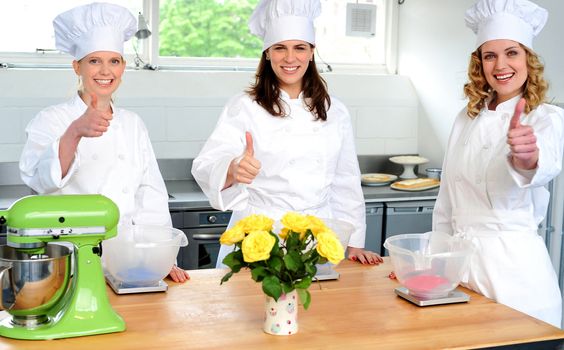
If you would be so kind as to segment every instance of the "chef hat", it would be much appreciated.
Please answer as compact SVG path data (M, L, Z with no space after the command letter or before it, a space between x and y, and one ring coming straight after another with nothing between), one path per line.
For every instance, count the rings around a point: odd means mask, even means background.
M500 39L509 39L520 43L531 49L533 38L543 29L548 17L548 12L543 8L527 0L478 0L475 5L467 10L465 16L466 25L474 31L477 35L476 48L480 47L485 41Z
M313 22L316 17L318 17L321 11L321 5L319 0L261 0L254 11L249 21L249 28L251 33L263 39L263 51L276 43L287 40L300 40L305 41L311 44L315 44L315 32Z
M108 51L117 52L123 55L124 47L124 42L130 39L135 33L137 29L136 19L128 9L118 5L106 3L93 3L76 7L58 15L53 21L55 36L56 48L62 52L68 53L78 60L95 51Z

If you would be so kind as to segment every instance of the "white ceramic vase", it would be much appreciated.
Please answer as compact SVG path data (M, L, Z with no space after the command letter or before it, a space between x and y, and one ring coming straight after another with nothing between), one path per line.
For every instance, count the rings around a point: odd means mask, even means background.
M263 327L264 332L273 335L291 335L298 332L298 295L296 289L286 294L282 294L277 302L271 296L266 296L265 307L265 319Z

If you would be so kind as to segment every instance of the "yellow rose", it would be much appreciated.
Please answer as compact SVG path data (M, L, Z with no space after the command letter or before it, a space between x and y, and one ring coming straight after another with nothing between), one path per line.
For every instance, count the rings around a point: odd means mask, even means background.
M244 239L241 247L243 255L244 261L248 263L256 262L257 261L266 260L270 257L270 253L276 241L275 237L271 235L268 231L262 230L255 230L250 232Z
M316 249L321 256L327 258L330 263L334 264L338 264L344 257L344 249L337 237L335 233L330 230L326 230L317 233L317 245Z
M289 230L286 228L282 228L280 232L279 233L279 237L284 240L286 239L289 233Z
M303 215L293 212L289 212L282 217L281 222L286 229L302 234L301 236L303 239L303 234L306 232L310 225L310 220L307 219L305 215Z
M254 230L271 231L273 226L274 221L270 218L266 216L262 215L252 214L241 220L240 222L244 227L247 233Z
M221 236L220 239L220 243L226 245L232 245L241 241L245 238L245 234L244 227L238 223L230 229L226 230Z
M309 228L311 231L314 237L316 237L318 233L324 231L328 230L328 229L324 222L320 219L316 217L311 215L307 215L306 217L309 221Z

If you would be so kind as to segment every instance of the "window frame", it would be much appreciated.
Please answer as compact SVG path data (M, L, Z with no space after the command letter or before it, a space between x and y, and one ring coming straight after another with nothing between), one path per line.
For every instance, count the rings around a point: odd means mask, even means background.
M258 63L258 58L227 58L169 57L159 56L159 21L160 11L159 6L160 0L143 0L142 6L144 16L152 33L150 37L144 40L138 53L140 59L154 68L158 66L158 70L203 70L226 71L254 71ZM345 73L391 74L397 74L398 26L398 2L394 0L386 0L386 5L385 64L331 64L331 70L336 72ZM12 52L0 52L0 64L5 68L63 68L71 66L72 56L55 52L20 53ZM128 63L128 68L135 68L135 55L126 53L125 58ZM329 72L328 65L318 59L317 64L320 72Z

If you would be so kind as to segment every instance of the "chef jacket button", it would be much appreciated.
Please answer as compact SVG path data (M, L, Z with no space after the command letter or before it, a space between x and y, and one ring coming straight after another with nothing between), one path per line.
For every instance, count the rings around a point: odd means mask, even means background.
M290 165L294 165L295 163L295 161L294 160L290 160L289 163Z
M284 130L285 132L290 133L291 132L291 128L290 127L286 127Z
M91 160L97 160L98 159L98 155L97 154L93 154L91 158L93 159Z
M127 194L128 193L128 189L129 188L125 187L122 189L122 193Z
M485 144L483 147L484 150L488 150L490 147L490 145L489 144Z
M507 113L503 113L502 115L503 119L507 119L511 116Z
M481 179L479 178L477 179L476 180L476 184L481 184Z
M118 157L120 160L124 160L125 159L125 155L123 154L119 154Z
M455 176L455 181L461 181L461 177L458 175Z
M320 158L319 160L318 158L316 161L317 164L320 164L321 162Z

